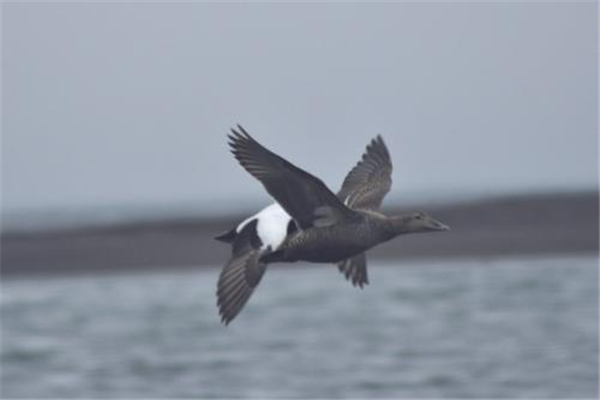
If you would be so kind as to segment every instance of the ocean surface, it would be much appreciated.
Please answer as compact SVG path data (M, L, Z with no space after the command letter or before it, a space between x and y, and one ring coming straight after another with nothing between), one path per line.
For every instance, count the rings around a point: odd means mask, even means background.
M271 267L246 308L227 328L219 322L214 295L219 269L192 269L163 272L71 277L11 279L2 282L2 397L71 398L235 398L240 397L353 398L469 398L598 398L598 258L578 257L452 261L390 262L370 262L370 285L362 290L352 287L333 266Z

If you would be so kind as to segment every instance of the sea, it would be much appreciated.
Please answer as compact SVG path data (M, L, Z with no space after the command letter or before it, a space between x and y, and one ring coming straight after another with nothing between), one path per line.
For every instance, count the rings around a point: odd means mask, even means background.
M2 331L1 398L577 398L598 398L599 355L598 256L572 256L551 257L369 262L370 285L361 290L350 285L333 265L272 265L244 310L228 327L220 323L214 291L220 268L165 268L159 272L18 278L2 280L1 314Z

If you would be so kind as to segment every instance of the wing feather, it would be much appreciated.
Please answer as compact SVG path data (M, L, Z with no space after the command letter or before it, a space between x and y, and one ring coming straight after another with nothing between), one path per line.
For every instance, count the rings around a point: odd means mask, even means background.
M253 249L232 257L221 272L217 286L217 303L222 321L226 325L238 315L249 299L257 285L258 285L266 269L266 264L259 262L260 251Z
M353 285L361 288L365 285L369 283L367 271L366 260L366 256L364 252L351 258L346 259L338 263L338 268Z
M375 210L380 207L384 197L389 192L392 182L391 176L392 170L392 164L389 152L381 136L379 135L371 141L361 159L351 171L347 175L338 194L338 198L347 206L354 209L371 209Z
M261 249L261 243L257 235L257 220L253 219L245 225L235 237L232 246L232 256L220 273L217 285L217 304L222 322L227 325L232 320L236 317L243 308L260 282L266 269L266 264L260 262L260 258L264 253Z
M242 127L238 125L238 130L232 129L232 133L229 137L231 150L238 162L253 176L261 182L267 191L297 223L302 230L315 226L315 222L319 221L320 225L331 224L356 217L356 213L344 205L327 187L321 180L294 165L262 146L247 133Z

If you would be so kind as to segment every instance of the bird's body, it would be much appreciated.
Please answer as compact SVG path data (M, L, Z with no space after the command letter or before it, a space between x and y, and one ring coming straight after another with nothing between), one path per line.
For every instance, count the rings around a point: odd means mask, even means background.
M238 131L232 130L230 146L235 157L250 174L260 181L276 202L250 217L216 239L232 244L232 257L221 272L217 288L217 302L223 323L227 324L240 312L261 280L268 264L275 262L294 262L299 260L317 263L337 263L338 268L353 285L361 287L368 283L365 251L398 235L410 233L446 230L449 228L424 213L418 213L388 217L379 211L382 200L391 187L392 165L388 150L380 136L372 140L362 158L346 177L337 195L331 192L321 180L295 166L256 142L241 126Z
M298 261L305 261L317 263L334 263L352 257L365 251L378 244L390 239L394 236L392 227L382 214L371 211L360 210L355 213L357 217L346 222L320 228L314 227L290 234L273 255L278 257L267 257L266 260L291 262Z

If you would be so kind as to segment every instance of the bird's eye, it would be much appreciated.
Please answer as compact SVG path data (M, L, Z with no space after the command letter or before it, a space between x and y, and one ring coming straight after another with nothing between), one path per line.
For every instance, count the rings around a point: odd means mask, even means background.
M421 220L423 218L421 214L419 214L416 216L416 220L417 219Z

